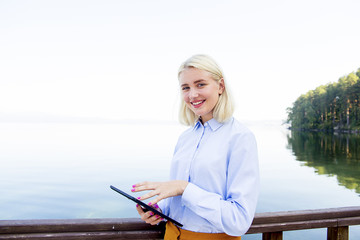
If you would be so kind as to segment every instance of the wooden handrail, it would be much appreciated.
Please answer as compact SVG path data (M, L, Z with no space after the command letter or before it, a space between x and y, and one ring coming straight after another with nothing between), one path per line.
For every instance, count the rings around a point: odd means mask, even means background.
M154 226L145 223L139 219L131 218L109 218L107 219L63 219L41 220L0 220L0 239L85 239L162 239L164 231L164 225ZM360 225L360 206L350 207L310 210L277 212L257 213L251 227L246 234L263 233L263 240L282 240L282 231L298 230L318 228L328 228L328 240L343 240L348 239L348 226L353 225Z
M359 225L360 223L360 206L348 207L334 208L310 210L285 211L281 212L275 212L257 213L251 227L247 233L247 234L256 233L260 233L284 231L308 229L319 228L325 228L342 226Z

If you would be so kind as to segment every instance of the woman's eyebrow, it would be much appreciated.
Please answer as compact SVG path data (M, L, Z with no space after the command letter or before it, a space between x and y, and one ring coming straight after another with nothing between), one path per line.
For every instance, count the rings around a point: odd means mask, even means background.
M196 80L192 83L196 84L200 82L207 81L203 79L198 79L200 80ZM181 87L190 85L187 83L183 83L185 84L180 85Z
M199 80L194 81L195 84L203 81L207 81L203 79L199 79Z

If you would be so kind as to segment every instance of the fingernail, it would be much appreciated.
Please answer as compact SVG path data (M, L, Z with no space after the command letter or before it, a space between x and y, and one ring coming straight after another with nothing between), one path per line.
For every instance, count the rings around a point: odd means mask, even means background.
M159 208L158 204L155 204L154 206L155 208Z
M136 204L136 207L139 207L139 204Z
M137 186L135 184L131 186L134 188Z
M152 203L150 201L148 205L150 205L151 207Z
M134 190L136 189L131 189L132 192L136 191Z
M164 220L164 218L161 218L161 220Z
M139 201L141 197L137 197L137 198Z
M150 215L153 216L155 214L152 212L150 212Z

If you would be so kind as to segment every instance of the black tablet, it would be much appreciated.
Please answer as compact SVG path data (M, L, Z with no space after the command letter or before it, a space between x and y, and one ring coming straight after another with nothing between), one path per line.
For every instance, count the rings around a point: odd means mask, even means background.
M134 197L126 193L115 187L111 185L110 184L110 188L115 191L119 193L129 199L137 203L147 210L151 211L152 212L157 215L161 216L161 217L166 219L172 222L180 227L184 226L183 225L175 220L165 215L154 208L141 201Z

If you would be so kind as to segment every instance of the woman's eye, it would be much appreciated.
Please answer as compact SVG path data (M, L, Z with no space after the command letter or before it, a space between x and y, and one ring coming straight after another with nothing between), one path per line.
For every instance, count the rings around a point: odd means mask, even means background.
M196 86L201 87L203 87L207 84L200 83Z
M182 87L182 91L188 90L190 88L188 87Z

